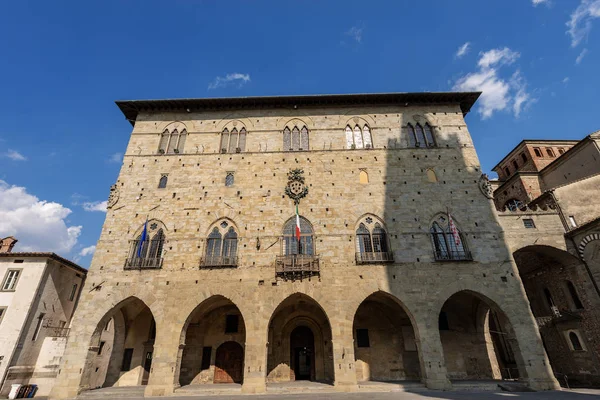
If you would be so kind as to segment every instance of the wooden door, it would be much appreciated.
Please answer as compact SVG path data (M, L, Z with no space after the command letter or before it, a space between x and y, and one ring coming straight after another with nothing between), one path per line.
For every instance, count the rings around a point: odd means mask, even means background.
M243 362L244 352L242 347L239 343L230 341L231 342L226 342L219 346L216 352L215 366L214 379L214 383L241 383L243 378Z

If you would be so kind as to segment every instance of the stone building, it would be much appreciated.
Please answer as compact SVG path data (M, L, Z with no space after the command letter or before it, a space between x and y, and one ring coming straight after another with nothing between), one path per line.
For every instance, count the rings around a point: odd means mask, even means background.
M261 393L273 389L272 383L307 380L331 383L334 390L354 391L365 381L416 381L434 390L460 387L463 381L517 378L537 390L557 388L519 276L504 239L464 117L480 94L476 93L397 93L377 94L131 101L116 102L133 128L119 176L109 195L108 210L52 398L69 398L88 388L145 385L145 394L159 397L194 386L218 388L221 382L237 382L244 393ZM109 342L112 350L98 354Z
M37 396L48 396L58 372L59 363L65 349L71 318L76 307L87 271L72 262L52 253L11 252L17 240L11 237L0 240L0 299L0 373L1 383L0 396L6 396L9 392L12 384L38 384Z
M600 194L600 133L596 132L579 141L524 140L494 168L500 179L492 182L494 197L509 248L513 255L539 327L554 372L562 384L600 387L600 205L597 200Z

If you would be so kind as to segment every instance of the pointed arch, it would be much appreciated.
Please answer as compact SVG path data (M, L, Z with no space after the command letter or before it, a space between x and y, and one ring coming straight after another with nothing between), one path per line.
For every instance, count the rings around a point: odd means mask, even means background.
M362 184L368 184L369 182L369 177L367 172L365 171L367 170L360 170L359 175L359 183Z
M183 153L184 148L187 135L187 129L186 125L179 121L174 121L176 122L169 123L164 129L160 137L158 152L161 154Z
M366 123L363 127L363 140L364 146L367 150L368 149L373 147L371 132L371 131L368 125Z
M411 123L408 123L406 127L407 132L409 141L409 146L412 147L419 147L417 138L414 127Z
M356 260L357 264L374 263L389 262L393 262L393 254L389 249L389 244L387 232L381 219L371 214L367 214L358 220L356 232Z
M125 269L158 269L162 267L163 255L163 250L166 239L164 224L157 220L153 219L145 222L136 232L135 239L130 241L130 245L129 256L126 261L125 265Z
M345 129L346 147L348 149L352 149L354 146L353 132L351 127L348 124Z
M430 226L430 231L435 260L438 261L469 261L473 259L469 250L464 236L457 225L453 217L451 225L450 220L451 216L447 214L441 213L435 217Z
M428 182L433 183L437 183L438 181L436 174L433 168L428 168L426 172Z
M230 221L224 218L216 221L211 227L210 232L207 237L205 255L201 263L201 267L206 268L229 267L237 267L238 263L237 251L238 245L238 238L237 227Z
M435 136L434 138L433 130L430 124L427 121L424 126L425 140L428 147L435 147L436 145Z

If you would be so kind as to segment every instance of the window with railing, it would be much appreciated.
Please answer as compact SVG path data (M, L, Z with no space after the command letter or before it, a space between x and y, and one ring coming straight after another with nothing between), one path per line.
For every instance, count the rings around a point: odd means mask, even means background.
M463 235L455 224L454 229L450 226L448 216L440 216L431 226L430 230L432 243L434 250L434 256L437 261L463 261L472 260L472 256L469 250Z
M288 220L284 225L283 234L281 241L281 255L276 257L276 276L286 279L301 279L310 277L315 275L319 275L319 259L315 252L313 229L309 221L302 217L295 217ZM299 227L300 234L298 240L297 227Z
M162 267L162 256L165 239L163 228L158 228L158 224L155 222L146 223L144 230L146 233L141 233L135 240L131 241L130 254L125 265L125 269L158 269Z
M381 223L369 215L360 221L356 234L356 251L355 255L357 264L393 262L393 254L389 249L387 234Z
M238 236L236 230L229 221L223 220L214 226L207 238L205 256L201 261L201 268L236 267L238 263L237 254L237 246Z

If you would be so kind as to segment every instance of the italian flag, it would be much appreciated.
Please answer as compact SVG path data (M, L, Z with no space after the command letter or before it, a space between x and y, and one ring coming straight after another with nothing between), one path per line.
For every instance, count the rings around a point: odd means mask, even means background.
M296 205L296 228L295 230L296 236L298 243L300 242L301 232L300 224L300 220L298 210L298 205Z

